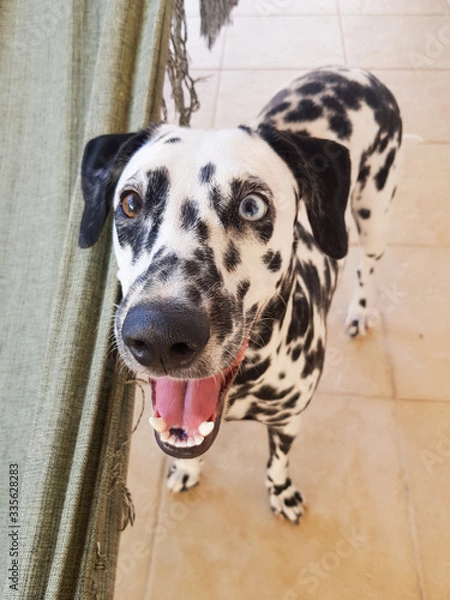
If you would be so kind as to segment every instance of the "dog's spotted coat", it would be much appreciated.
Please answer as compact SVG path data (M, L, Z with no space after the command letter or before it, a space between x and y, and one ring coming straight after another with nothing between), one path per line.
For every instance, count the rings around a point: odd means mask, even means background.
M274 96L253 125L218 131L195 131L163 124L134 134L102 136L88 143L83 161L83 188L86 204L80 231L80 246L90 247L99 236L111 203L114 208L114 242L123 294L115 325L117 342L124 361L132 370L143 372L152 383L156 438L163 450L176 458L168 476L169 487L175 491L186 490L199 482L201 454L213 443L223 412L227 419L256 419L268 427L270 446L267 479L271 509L295 523L302 513L303 499L288 475L288 453L299 427L300 415L311 400L323 369L326 341L326 318L338 278L339 262L348 249L345 213L348 196L359 233L361 252L357 286L349 308L347 328L351 336L365 333L370 324L373 273L385 249L389 209L396 190L402 127L398 106L392 94L372 75L357 69L327 68L308 73Z

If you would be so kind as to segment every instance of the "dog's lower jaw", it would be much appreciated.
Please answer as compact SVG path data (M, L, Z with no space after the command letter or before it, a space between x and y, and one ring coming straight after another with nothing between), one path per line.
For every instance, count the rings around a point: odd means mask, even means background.
M215 440L219 431L222 418L223 408L223 401L219 400L218 410L214 421L209 421L215 424L214 425L212 431L204 437L199 434L204 439L200 443L189 447L179 446L171 444L167 441L163 441L161 433L155 430L154 433L157 444L166 454L175 458L188 459L197 458L206 452L211 446Z
M154 415L149 420L155 431L155 439L160 448L167 454L175 458L190 459L198 457L205 453L212 445L219 431L228 393L231 387L243 360L248 343L248 339L244 341L235 359L222 373L204 380L191 380L191 382L178 382L166 380L166 389L171 390L186 389L183 393L187 395L189 386L195 390L195 381L208 384L207 393L214 393L219 381L221 382L213 412L195 427L186 427L180 423L169 425L164 418L164 414L159 413L158 407L162 410L161 405L157 400L158 380L150 379L152 390L153 409ZM182 409L186 410L186 396L182 402Z

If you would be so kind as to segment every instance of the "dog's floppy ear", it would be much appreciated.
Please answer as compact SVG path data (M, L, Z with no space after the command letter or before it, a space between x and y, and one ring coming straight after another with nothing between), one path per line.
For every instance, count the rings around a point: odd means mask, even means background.
M288 165L298 183L300 196L305 200L308 218L315 240L324 253L335 259L343 258L348 252L348 236L345 221L345 214L350 188L351 168L349 152L343 145L329 140L307 137L291 131L279 131L270 126L260 125L257 132Z
M84 249L93 246L99 237L104 224L108 215L111 204L115 186L126 163L132 155L141 146L151 137L152 133L150 129L140 131L136 133L103 135L95 138L88 142L84 151L81 170L81 182L85 205L79 232L79 246Z

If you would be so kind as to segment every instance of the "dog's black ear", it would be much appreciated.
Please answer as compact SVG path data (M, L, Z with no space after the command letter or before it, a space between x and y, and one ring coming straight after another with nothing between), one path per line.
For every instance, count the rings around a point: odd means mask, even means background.
M343 258L348 252L348 235L345 220L345 213L350 189L351 171L349 152L344 146L333 141L309 137L288 131L279 131L267 125L261 125L258 129L259 134L288 165L298 183L300 196L305 200L308 218L315 240L324 253L335 259Z
M110 134L97 137L88 142L84 151L81 170L81 182L85 205L80 226L79 237L79 246L84 249L93 246L99 237L109 212L111 204L115 186L126 163L132 155L141 146L151 137L152 133L150 129L128 134Z

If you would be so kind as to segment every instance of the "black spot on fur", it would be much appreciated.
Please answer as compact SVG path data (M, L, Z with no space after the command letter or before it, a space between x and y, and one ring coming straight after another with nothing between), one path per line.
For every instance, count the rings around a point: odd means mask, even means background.
M313 82L309 82L304 84L295 90L299 93L306 95L315 95L319 93L324 90L325 86L323 83L314 81Z
M310 298L319 309L324 310L328 310L327 299L323 293L323 289L318 271L316 265L309 263L305 263L299 267L302 277L310 296ZM300 297L303 293L301 289L297 288L296 292Z
M272 336L274 326L276 323L281 327L283 324L286 313L286 308L292 288L293 280L295 273L289 271L282 280L282 283L278 294L272 298L264 309L260 318L258 324L254 337L250 338L249 347L256 349L267 345Z
M275 400L284 398L288 394L292 391L292 387L287 390L282 391L278 391L272 386L266 384L261 386L261 387L253 393L258 398L264 400Z
M292 396L292 397L287 399L283 404L283 409L291 409L295 407L301 395L299 391Z
M384 188L387 178L389 174L389 171L395 159L396 153L395 148L392 148L388 154L385 163L375 176L375 181L377 189L380 191Z
M360 299L359 303L361 307L365 308L366 306L366 299Z
M278 272L280 269L282 264L282 260L280 252L278 251L274 253L273 251L269 250L263 257L263 262L267 265L269 270L273 272Z
M283 501L286 506L291 507L297 506L299 503L303 502L303 500L301 495L297 490L293 495L292 497L284 499Z
M164 144L173 144L178 143L182 141L181 138L177 137L173 137L175 138L171 138L165 141Z
M401 119L400 118L398 125L398 145L401 146L402 140L402 131L403 127Z
M210 201L217 214L220 221L225 230L233 229L237 233L239 234L243 232L245 227L243 220L239 218L237 208L233 202L223 194L217 186L213 186L210 193Z
M313 249L315 245L313 236L308 232L306 230L300 223L296 223L295 233L296 241L301 242L309 250ZM293 248L295 254L295 247L294 249Z
M361 101L364 97L365 89L363 85L357 82L353 81L349 81L344 78L343 77L341 83L336 86L335 89L336 96L350 109L355 110L359 110Z
M251 128L245 125L239 125L238 128L239 129L244 132L251 136L252 132Z
M291 357L293 361L297 361L302 351L302 347L300 344L293 349Z
M198 305L200 304L202 299L201 294L197 287L193 285L190 285L186 290L186 295L189 301L194 305Z
M247 293L250 287L250 282L249 280L245 280L241 282L240 282L237 289L237 296L240 301L242 301Z
M271 361L270 357L255 365L247 366L244 364L238 373L234 383L239 384L244 383L248 381L253 381L259 379L267 370L270 367Z
M310 375L317 369L321 370L323 366L325 353L323 344L321 339L319 340L316 348L307 353L304 368L302 374L302 378L306 378Z
M383 153L385 150L388 144L390 139L389 136L385 136L380 142L378 149L379 153Z
M200 242L205 243L209 238L209 229L207 225L203 220L199 219L196 224L195 228L196 230L197 236Z
M339 139L347 139L351 137L352 131L352 125L349 119L343 115L336 114L329 117L328 120L330 129L337 134Z
M169 187L169 174L166 168L159 168L147 173L148 184L144 206L144 214L150 216L152 221L152 225L151 230L146 242L146 249L149 250L151 249L158 233L162 220L162 216L165 210Z
M210 162L203 166L200 170L199 175L199 179L200 183L206 184L210 183L216 171L216 166L212 163Z
M258 309L258 305L255 303L251 308L246 311L245 316L245 322L246 326L250 326L254 319L257 313Z
M236 305L235 301L226 293L223 292L219 294L215 293L212 297L211 306L211 314L210 319L214 329L217 333L217 340L221 345L232 330L235 317Z
M174 253L170 253L165 255L161 255L158 259L154 258L143 276L143 280L147 285L151 285L154 281L156 279L162 282L167 282L174 273L179 263L179 257Z
M159 259L160 257L164 255L167 249L165 245L163 245L157 250L153 257L154 262L155 261Z
M224 256L224 265L228 272L234 271L237 266L241 263L241 256L239 251L236 247L232 240L230 240Z
M290 102L284 101L286 102L280 102L282 103L276 105L267 112L265 116L270 118L271 117L286 110L291 107L291 102Z
M302 99L299 103L297 109L288 112L284 118L285 122L289 123L294 122L309 121L313 121L321 117L323 113L323 107L309 99Z
M293 341L305 335L311 318L311 313L309 304L307 299L300 289L297 289L293 299L293 307L290 325L289 325L286 343L289 344Z
M264 243L267 244L270 240L273 234L274 227L272 222L267 220L268 221L259 221L254 224L254 229L258 238Z
M214 253L210 247L204 245L194 250L194 257L200 266L200 271L196 277L196 281L200 288L205 291L205 294L217 300L223 299L223 297L219 298L217 295L217 288L222 286L223 282L223 279L215 264ZM218 310L224 312L224 308L218 308Z
M358 210L358 215L363 219L369 219L371 215L371 211L368 209L362 208Z
M376 120L380 127L381 132L387 134L389 139L393 139L396 133L398 135L399 143L401 143L402 124L399 109L396 101L389 89L388 89L372 75L368 74L370 85L367 89L365 96L365 100L374 110L374 115Z
M269 444L271 455L273 455L277 447L279 448L282 454L288 454L290 448L292 444L294 438L292 436L282 433L279 431L275 431L276 437L279 441L278 445L273 439L270 428L269 429ZM286 488L283 486L279 486L280 488L282 487L285 489L290 486L292 483L288 477L285 484ZM283 491L281 488L280 493Z
M364 154L361 158L360 166L357 180L360 184L362 190L365 186L371 170L369 165L365 162L367 158Z
M320 100L323 105L337 113L343 115L347 112L343 104L335 96L327 95L322 96Z
M185 275L189 278L197 278L199 275L202 269L201 263L200 262L195 260L189 259L190 260L186 260L183 266L183 270Z
M187 200L181 208L181 224L182 228L188 230L193 228L197 224L198 218L198 209L196 205L193 201Z

